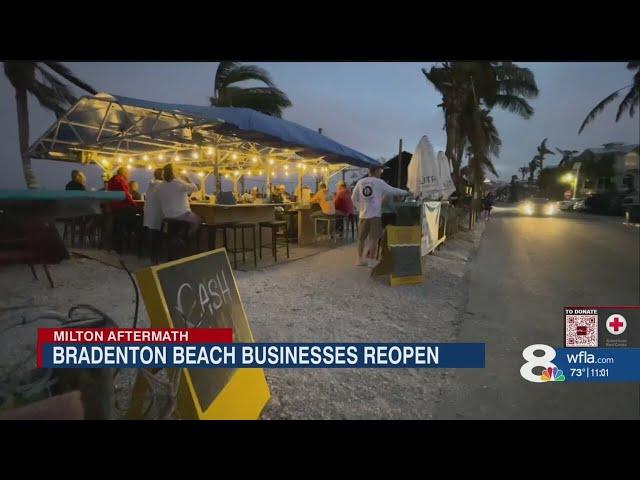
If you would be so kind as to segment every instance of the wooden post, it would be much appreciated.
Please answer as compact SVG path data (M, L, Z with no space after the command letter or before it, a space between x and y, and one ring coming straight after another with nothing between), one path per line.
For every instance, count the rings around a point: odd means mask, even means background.
M214 191L216 196L220 194L221 190L221 181L219 171L219 158L220 154L218 149L217 147L215 151L214 170L214 177L215 182Z
M401 138L399 141L399 148L398 159L397 166L398 164L397 179L397 188L401 188L402 178L402 144L403 142Z

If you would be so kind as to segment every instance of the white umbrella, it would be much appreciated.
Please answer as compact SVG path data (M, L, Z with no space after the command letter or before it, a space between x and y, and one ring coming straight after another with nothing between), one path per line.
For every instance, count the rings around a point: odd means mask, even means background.
M408 167L407 187L413 194L420 193L423 198L439 198L443 189L440 172L440 166L435 155L433 147L426 134L420 140L416 148Z
M440 179L442 187L442 194L444 198L448 198L455 190L455 186L453 181L451 177L451 168L450 163L444 152L440 151L439 150L437 158L440 169Z

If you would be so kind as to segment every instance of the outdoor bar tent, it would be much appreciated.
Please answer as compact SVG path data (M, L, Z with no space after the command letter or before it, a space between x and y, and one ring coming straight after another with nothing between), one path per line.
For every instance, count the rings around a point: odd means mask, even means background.
M32 158L74 162L84 164L96 163L108 174L119 167L153 169L171 162L187 173L194 173L202 178L214 173L216 177L216 190L220 190L220 177L230 178L236 186L239 177L264 178L268 187L272 178L289 176L289 167L298 174L299 183L303 175L316 175L326 179L349 166L366 167L380 164L376 160L341 144L315 131L290 121L270 116L245 108L201 106L161 103L101 93L94 96L83 96L45 132L28 150Z

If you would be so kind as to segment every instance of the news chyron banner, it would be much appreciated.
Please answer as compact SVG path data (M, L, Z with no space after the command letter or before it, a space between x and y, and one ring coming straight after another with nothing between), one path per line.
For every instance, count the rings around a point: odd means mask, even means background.
M557 348L542 344L531 345L522 350L525 363L521 366L520 373L525 380L538 383L557 382L640 382L640 306L573 306L564 308L564 346Z
M106 368L169 369L181 371L178 395L178 415L184 419L257 419L271 396L264 373L264 368L485 368L485 345L481 343L292 343L259 343L254 340L225 249L219 249L141 270L136 275L151 323L151 329L111 329L77 328L38 329L37 366L44 368ZM128 418L140 418L143 410L142 400L148 388L144 376L139 375L133 389L132 402Z

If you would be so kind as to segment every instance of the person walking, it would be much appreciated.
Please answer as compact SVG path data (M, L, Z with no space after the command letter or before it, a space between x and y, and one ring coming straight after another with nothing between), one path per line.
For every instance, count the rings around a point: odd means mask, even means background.
M382 234L382 203L384 195L399 196L406 196L411 194L408 191L390 186L385 181L380 178L382 174L382 166L374 166L369 168L369 175L356 183L352 195L352 203L359 213L358 234L358 255L357 266L370 266L368 260L362 256L366 253L370 254L371 249L377 247L377 243ZM369 247L365 253L365 243L368 241Z

